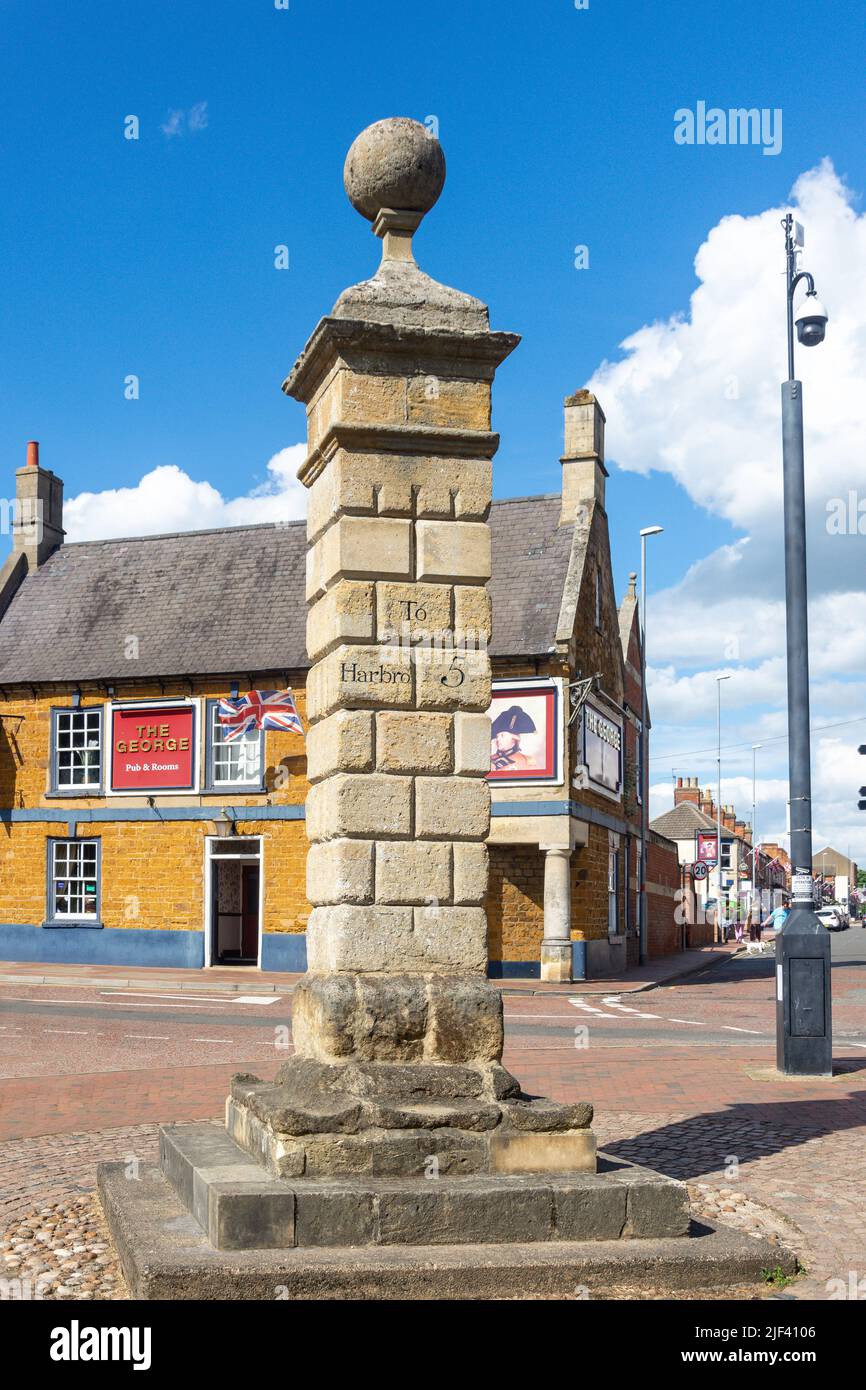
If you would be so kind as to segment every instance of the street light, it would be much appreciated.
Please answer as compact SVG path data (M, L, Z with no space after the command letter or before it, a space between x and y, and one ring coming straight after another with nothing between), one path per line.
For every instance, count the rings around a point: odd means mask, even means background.
M716 676L717 686L717 847L717 879L718 885L716 911L719 936L722 944L726 944L727 934L727 925L722 906L722 852L721 829L721 683L731 678L730 674Z
M648 798L649 785L647 747L646 638L646 600L647 596L646 563L647 538L662 533L664 528L660 526L650 526L640 530L641 548L641 684L642 696L640 744L641 752L641 839L639 913L639 962L645 964L648 958L648 922L646 884L647 874Z
M832 1075L832 1050L829 934L815 916L812 871L812 831L805 506L802 384L794 377L794 292L803 279L808 285L805 303L796 315L797 338L804 347L822 342L829 317L817 298L812 274L797 269L797 256L804 243L802 229L789 213L781 222L785 232L788 378L781 386L782 423L787 663L790 840L792 868L792 906L777 940L777 1067L786 1074Z
M750 910L750 922L754 927L754 908L756 889L756 878L758 851L758 844L756 832L756 752L764 746L757 744L752 746L753 758L753 787L752 810L752 864ZM754 931L750 935L754 938Z

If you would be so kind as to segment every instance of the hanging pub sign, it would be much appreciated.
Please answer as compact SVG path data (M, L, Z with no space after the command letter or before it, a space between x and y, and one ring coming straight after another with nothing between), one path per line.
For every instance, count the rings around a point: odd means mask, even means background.
M587 700L582 711L583 761L590 784L616 795L621 794L623 726L620 720L610 714L602 712L593 702Z
M168 792L195 791L197 787L197 706L191 703L112 706L110 720L110 788L112 792Z
M715 864L717 860L716 837L715 832L696 831L696 857L699 862L710 864Z
M496 783L557 784L562 782L562 742L560 734L560 712L561 684L558 678L493 681L491 706L489 711L491 722L491 768L488 779Z

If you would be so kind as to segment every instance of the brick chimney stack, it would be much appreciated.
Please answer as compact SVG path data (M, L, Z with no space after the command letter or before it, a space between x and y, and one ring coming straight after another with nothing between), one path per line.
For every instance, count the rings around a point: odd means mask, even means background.
M605 480L608 475L604 462L604 439L605 415L594 395L586 390L580 390L564 400L564 452L562 458L562 505L560 524L573 523L581 506L588 508L594 502L605 508Z
M710 789L707 789L700 792L700 801L699 805L702 812L714 819L716 812Z
M723 826L727 829L733 832L735 829L736 821L733 805L724 805L722 808L722 814L721 818Z
M27 443L26 465L16 470L16 501L13 522L13 555L23 554L26 558L28 570L36 570L63 541L63 481L39 464L39 442L31 441Z
M674 790L674 805L676 806L684 802L699 805L700 801L700 791L697 777L678 777L676 786Z

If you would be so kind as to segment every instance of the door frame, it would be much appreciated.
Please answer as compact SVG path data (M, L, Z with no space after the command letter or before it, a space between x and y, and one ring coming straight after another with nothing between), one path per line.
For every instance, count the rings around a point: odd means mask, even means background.
M263 937L264 881L264 836L235 837L231 843L239 848L234 852L213 853L213 845L227 843L218 836L205 836L204 869L204 968L209 968L220 964L215 958L214 941L213 902L212 886L214 862L220 860L238 860L249 863L256 863L259 867L258 945L255 969L261 969ZM256 845L257 849L251 852L246 845Z

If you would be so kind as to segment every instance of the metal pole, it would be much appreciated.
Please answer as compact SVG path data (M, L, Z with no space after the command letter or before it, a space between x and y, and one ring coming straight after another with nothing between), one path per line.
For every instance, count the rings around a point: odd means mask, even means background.
M783 465L790 829L790 853L792 864L792 908L777 942L777 1066L787 1074L832 1075L832 1053L829 934L815 916L812 871L812 838L806 540L802 385L793 376L793 292L798 280L790 214L784 221L786 230L788 363L789 379L781 386Z
M753 789L752 812L752 867L751 884L750 917L754 926L754 908L756 891L758 844L756 830L756 752L762 745L753 745Z
M646 565L647 537L641 534L641 681L642 695L641 718L641 838L640 861L639 930L639 963L646 964L648 957L648 934L646 880L648 816L647 737L646 650Z

